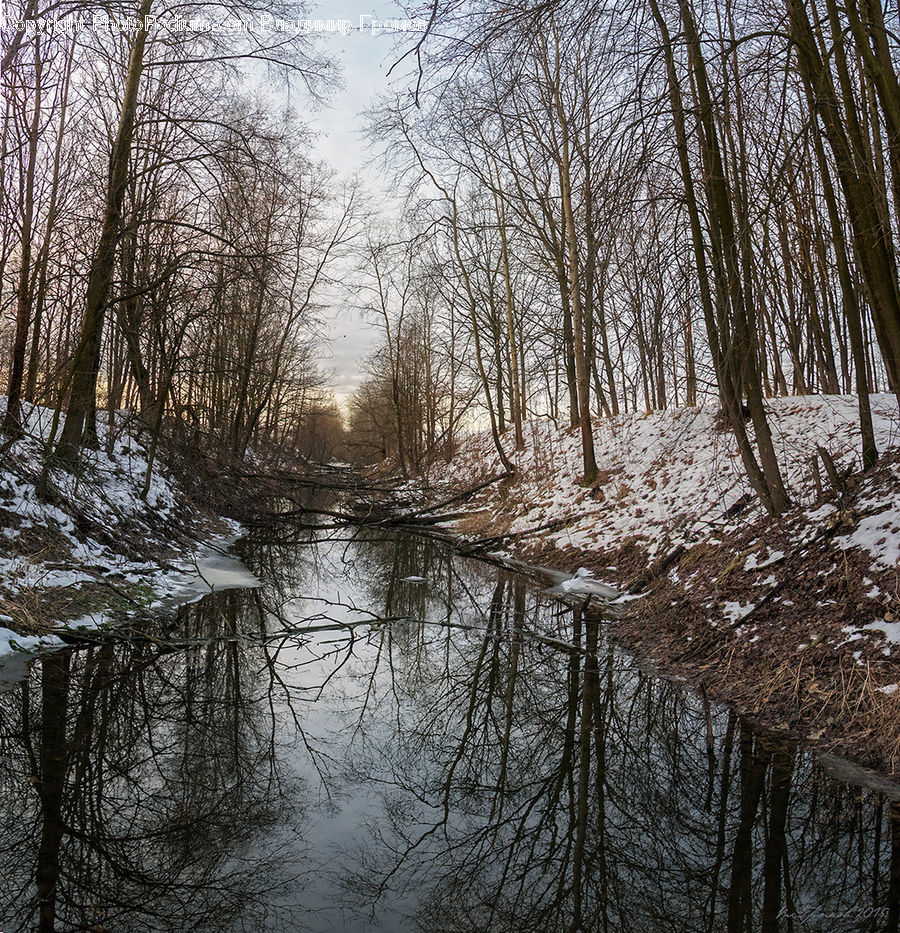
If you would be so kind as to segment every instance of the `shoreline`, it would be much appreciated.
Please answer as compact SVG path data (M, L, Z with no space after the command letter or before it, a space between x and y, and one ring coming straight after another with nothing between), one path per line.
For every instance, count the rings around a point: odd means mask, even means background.
M667 676L679 677L766 726L896 776L900 771L900 431L894 397L876 397L882 458L867 474L849 473L838 489L813 488L808 454L824 443L844 470L855 445L852 396L771 400L780 443L792 451L785 468L796 506L777 520L766 518L748 495L727 436L710 430L715 412L697 409L625 416L595 428L600 476L589 488L577 483L577 432L544 424L532 426L528 448L518 452L518 475L502 478L488 436L473 435L441 470L441 483L429 487L426 479L395 483L385 506L403 504L456 542L461 552L511 558L572 575L581 566L617 588L647 590L612 626L622 645ZM0 516L7 523L0 541L0 627L14 638L55 633L39 623L101 619L156 608L179 593L193 599L186 577L198 548L233 537L237 526L191 498L175 470L159 467L146 500L138 490L148 456L139 441L123 432L91 455L81 476L53 472L49 484L39 482L44 410L32 410L32 435L19 442L0 475ZM452 502L454 516L428 514Z
M642 583L643 596L610 622L614 636L630 651L665 676L679 678L763 726L823 750L846 756L889 777L900 776L900 457L896 419L882 426L880 461L864 475L846 468L855 445L850 397L771 400L783 445L793 445L786 472L796 505L777 520L764 516L738 478L723 479L721 464L732 464L727 437L713 438L719 449L704 457L702 429L687 437L683 425L704 420L696 411L635 415L594 429L601 476L586 489L577 483L577 439L569 429L543 429L519 456L519 475L486 486L464 501L466 515L443 524L465 553L491 555L570 574L585 566L598 579L623 591ZM449 463L442 485L422 493L426 502L438 501L500 473L486 436L477 436ZM847 474L839 489L815 488L812 474L802 470L819 443L842 457ZM823 437L821 412L844 405L848 414ZM897 404L891 396L882 410L885 418Z
M127 423L98 423L99 448L85 451L77 473L44 466L45 446L53 411L25 404L25 433L9 446L0 469L0 663L6 667L42 648L58 647L66 634L111 627L125 618L157 613L205 595L210 589L202 574L214 573L218 586L227 586L228 573L245 582L249 577L225 551L243 531L238 521L224 517L202 499L203 486L191 488L181 465L158 459L144 489L150 460L147 446Z
M877 598L866 594L874 577L886 576L860 555L826 548L828 538L837 537L843 529L839 523L826 527L813 554L786 554L744 569L753 556L768 549L771 529L763 526L755 537L749 530L742 533L742 566L733 567L734 541L712 545L700 543L686 550L662 573L649 580L645 591L610 618L611 632L624 648L663 677L678 679L762 726L823 751L846 757L889 778L900 777L900 648L890 610L883 626L865 621L880 612ZM518 543L482 556L499 560L511 569L546 569L570 573L584 565L613 586L622 586L609 569L626 564L640 576L652 574L653 561L643 560L631 547L604 560L593 552ZM853 571L827 587L832 596L822 603L823 589L808 586L810 578L838 574L843 563ZM453 533L453 539L462 552L474 556L467 536ZM761 576L766 585L761 598L745 603L758 588Z
M710 616L706 603L708 592L693 592L667 579L657 578L641 594L625 595L625 601L592 598L594 607L605 616L612 636L636 661L657 676L680 684L732 709L758 727L855 767L867 784L882 782L881 790L900 801L900 702L900 690L881 691L875 679L900 675L900 659L886 655L876 633L872 640L839 638L856 649L837 653L827 637L817 638L811 646L795 639L793 656L784 638L775 665L763 627L771 620L761 616L753 622L754 635L732 631L724 640L717 630L729 620ZM590 553L568 550L562 559L549 559L546 549L521 547L498 551L472 551L470 539L446 527L439 534L463 556L492 563L510 572L546 579L591 561ZM594 561L595 572L602 574L604 565ZM854 656L866 654L865 662ZM657 626L648 628L648 618Z

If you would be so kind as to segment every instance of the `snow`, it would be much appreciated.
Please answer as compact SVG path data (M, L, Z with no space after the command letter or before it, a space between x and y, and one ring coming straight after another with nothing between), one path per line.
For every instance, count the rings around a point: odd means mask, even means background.
M87 614L79 618L65 621L59 625L59 628L65 631L87 631L100 629L110 622L111 618L108 613L102 612Z
M0 557L0 579L13 583L20 587L56 587L61 588L75 585L95 579L92 575L83 571L56 569L51 569L40 563L34 563L22 557L10 559Z
M723 605L722 610L723 614L727 620L733 624L743 618L752 611L754 607L752 603L746 605L736 601L726 601Z
M860 547L869 552L877 563L889 568L896 567L900 559L900 505L888 505L882 513L863 518L853 533L837 539L837 543L844 549L852 547Z
M900 622L888 622L884 620L876 620L871 623L860 628L859 631L875 631L882 632L888 641L895 644L900 644Z
M896 568L900 559L900 496L886 498L884 488L869 480L863 487L858 498L857 509L862 515L853 532L835 539L838 546L845 550L854 547L863 549L872 557L876 565L890 569ZM895 488L900 488L900 464L895 463L890 466Z
M71 598L82 585L102 583L131 590L157 607L197 599L213 590L258 586L259 582L239 561L224 552L242 530L235 522L201 520L177 483L158 461L154 465L146 497L141 497L148 465L148 454L142 443L124 429L124 413L117 413L112 436L105 413L98 424L99 449L83 451L83 468L76 474L54 467L47 472L45 485L41 480L53 416L52 410L24 404L24 435L9 447L0 468L0 559L0 602L12 613L25 597L40 601L51 591L72 590ZM10 628L0 628L0 656L59 645L59 638L16 635ZM58 618L59 628L94 629L113 620L102 608L74 619ZM156 556L163 550L171 550L165 568ZM0 615L0 624L15 625L13 617ZM212 541L198 547L193 535ZM77 598L63 600L77 608ZM5 400L0 396L0 413L5 409Z
M236 588L258 588L263 584L240 560L224 551L224 547L234 542L234 536L228 536L215 543L208 544L188 561L183 561L176 565L177 569L166 574L159 582L159 589L166 594L156 605L196 601L212 592Z
M60 646L64 643L56 636L51 635L43 636L23 636L8 628L0 627L0 658L15 652L33 652L39 649Z
M747 571L765 568L782 560L785 556L784 551L772 550L761 561L758 554L751 554L744 563L744 570Z
M499 529L513 534L527 532L555 520L563 527L541 533L541 540L558 548L610 555L626 542L634 542L653 561L679 545L714 542L761 514L761 508L745 476L732 433L718 426L716 405L631 414L593 421L594 443L599 476L589 489L578 483L582 472L580 431L536 419L525 424L525 449L513 450L510 433L503 436L505 448L517 467L513 484L494 484L468 501L469 512L484 511ZM815 502L816 488L810 462L820 445L829 450L839 467L859 466L858 410L855 395L774 398L767 401L773 435L787 490L793 502L806 510L807 539L797 538L797 548L809 542L822 526L840 519L836 504ZM864 515L856 528L836 539L839 547L864 549L880 566L894 567L900 558L900 502L885 497L883 482L861 501ZM448 483L463 489L503 471L488 431L467 437L448 469ZM883 453L900 444L900 417L894 395L874 394L871 398L877 445ZM745 557L744 570L761 570L786 558L786 551L764 548ZM727 513L738 502L747 504L736 512Z
M863 633L857 629L851 626L847 627L843 627L841 631L849 636L837 645L840 647L846 644L863 639L865 637Z

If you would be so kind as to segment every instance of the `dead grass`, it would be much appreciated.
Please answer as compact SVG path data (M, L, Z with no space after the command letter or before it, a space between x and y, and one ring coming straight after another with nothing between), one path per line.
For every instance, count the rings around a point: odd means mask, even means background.
M7 626L24 636L48 634L58 621L68 618L72 618L71 607L77 597L75 589L71 587L55 588L33 587L21 587L14 598L0 596L0 614L12 617L13 623Z
M703 564L711 558L712 554L716 551L716 547L705 542L701 542L687 549L680 561L679 566L683 572L689 572L694 568Z
M464 519L456 523L455 529L464 537L473 537L477 538L499 536L507 533L512 525L513 518L509 515L501 515L489 509L485 509L469 513Z
M76 585L57 587L32 586L19 588L14 597L0 591L0 615L11 617L13 621L4 625L24 636L52 634L60 625L88 615L103 613L115 618L122 614L133 615L135 611L145 608L153 598L152 590L147 585L119 582L114 584L109 581L84 581Z
M650 656L663 673L676 674L704 687L713 696L732 705L764 726L784 731L796 738L854 758L892 775L900 775L900 688L886 694L881 688L900 683L900 659L884 653L889 645L880 634L847 641L848 608L859 604L859 592L847 592L845 601L827 599L820 605L815 590L806 590L807 580L794 569L782 568L790 584L788 606L766 607L755 617L751 630L758 639L752 642L740 625L711 627L716 614L701 599L712 579L714 555L707 553L705 565L693 554L708 583L687 593L667 580L631 616L616 623L619 636L636 653ZM751 575L735 569L728 596L734 598L738 577ZM864 575L856 568L855 578L861 584ZM862 618L871 618L867 608Z
M41 527L34 526L20 530L14 548L14 554L32 561L50 564L67 562L71 554L71 545L54 524Z
M593 485L596 487L607 485L617 476L624 472L624 466L620 466L614 469L608 469L598 470L597 476Z

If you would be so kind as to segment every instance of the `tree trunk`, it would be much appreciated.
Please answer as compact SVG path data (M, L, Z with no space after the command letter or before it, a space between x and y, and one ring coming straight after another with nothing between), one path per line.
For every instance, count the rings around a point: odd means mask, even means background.
M849 96L849 87L844 87L846 117L841 113L840 102L830 68L823 62L803 0L785 0L799 69L833 153L853 233L857 258L872 311L875 329L891 388L900 402L900 292L890 229L885 229L878 206L885 194L876 190L873 180L873 167L866 164L854 101ZM843 56L843 40L835 20L837 7L829 0L828 4L834 33L834 57L840 67ZM846 69L840 69L846 86Z
M56 449L57 459L71 467L77 459L84 437L85 428L94 410L106 305L115 264L123 201L127 185L129 164L140 80L148 29L142 28L137 32L130 56L124 96L116 136L111 153L106 200L99 242L90 268L85 310L80 337L72 364L70 396L66 419ZM142 0L138 15L143 27L153 0Z
M736 402L741 403L740 391L745 391L755 434L766 492L763 501L774 515L782 514L790 504L780 471L765 410L759 373L754 321L741 280L739 246L714 117L712 100L701 46L689 0L678 0L696 90L698 107L698 131L710 221L710 228L719 298L730 308L733 339L722 350L736 389ZM733 426L742 419L739 411L735 410Z
M40 125L42 90L42 66L40 50L40 34L35 39L34 91L33 118L29 129L22 227L20 265L17 287L16 314L16 324L7 394L7 407L2 426L4 433L15 437L21 430L21 400L28 332L31 316L31 266L35 168Z
M514 319L514 302L509 259L505 209L501 199L494 193L495 209L497 213L501 244L501 252L503 269L509 362L510 406L514 425L516 449L521 450L524 446L522 418L522 404L518 374L519 367L515 324Z
M649 0L651 11L660 30L667 72L669 96L686 204L688 211L702 306L714 370L723 410L735 435L742 461L750 483L769 513L774 511L768 486L750 445L740 407L740 399L725 360L706 262L703 229L689 157L684 105L675 67L674 54L669 31L656 0Z
M866 346L858 297L855 290L849 264L847 246L836 197L818 126L812 126L813 144L823 186L823 192L828 212L844 311L853 359L855 386L857 396L862 446L862 457L863 469L870 469L878 459L878 455L871 412L866 362ZM808 86L806 91L810 112L814 113L814 102Z
M593 441L590 407L590 392L589 371L587 362L577 241L571 190L569 132L568 122L563 109L558 85L554 90L555 103L562 136L562 150L559 164L561 192L569 263L569 290L572 312L573 342L579 417L582 443L583 483L587 485L596 480L597 470Z

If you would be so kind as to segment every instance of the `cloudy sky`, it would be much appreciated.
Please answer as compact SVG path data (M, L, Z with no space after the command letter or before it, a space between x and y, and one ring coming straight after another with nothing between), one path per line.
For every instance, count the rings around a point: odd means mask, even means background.
M379 6L373 8L364 0L325 0L312 9L311 18L346 20L353 24L353 30L348 36L336 32L323 35L323 48L335 56L342 67L344 87L333 95L330 108L307 117L311 126L320 136L317 143L317 154L335 169L342 179L358 174L368 190L378 194L388 186L388 181L370 161L374 153L367 149L362 133L362 113L378 94L387 90L393 78L389 79L387 73L397 59L397 35L370 26L372 22L404 17L403 12L389 0L379 0ZM375 331L365 316L346 307L336 295L326 323L326 339L323 348L323 366L333 373L333 384L337 401L344 401L361 379L361 365L376 339Z

